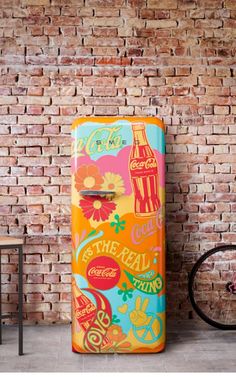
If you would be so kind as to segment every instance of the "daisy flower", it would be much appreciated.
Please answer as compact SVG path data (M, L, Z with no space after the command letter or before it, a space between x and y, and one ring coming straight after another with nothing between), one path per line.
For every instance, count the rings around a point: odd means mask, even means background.
M96 190L100 189L102 182L103 184L103 179L97 166L92 164L90 165L83 165L79 168L75 174L75 183L76 181L75 187L78 192L81 190Z
M125 191L124 182L121 176L117 174L110 172L106 172L103 177L104 181L101 186L102 191L103 190L107 190L114 191L119 195L123 194Z
M84 216L88 219L92 218L95 221L104 221L108 219L111 213L115 210L116 206L117 205L109 200L102 198L98 196L93 196L95 197L89 197L85 199L81 199L79 203L82 209Z

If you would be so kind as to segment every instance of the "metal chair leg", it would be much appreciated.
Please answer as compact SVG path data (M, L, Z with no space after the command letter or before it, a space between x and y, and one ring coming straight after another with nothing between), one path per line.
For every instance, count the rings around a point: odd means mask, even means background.
M18 251L19 249L19 261L18 280L18 324L19 336L18 341L19 339L18 348L19 346L18 351L19 355L23 355L23 247L19 245Z
M2 344L2 317L1 319L2 313L2 303L1 292L2 294L1 289L1 247L0 250L0 344Z

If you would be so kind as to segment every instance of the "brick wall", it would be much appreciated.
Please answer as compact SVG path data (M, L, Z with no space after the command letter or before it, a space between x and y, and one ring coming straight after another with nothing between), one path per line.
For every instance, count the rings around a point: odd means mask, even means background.
M168 298L170 315L188 318L191 308L187 298L187 274L196 258L205 250L221 242L236 242L235 214L236 210L236 187L235 183L236 163L236 70L235 66L236 0L5 0L0 0L0 47L1 53L0 106L0 234L26 235L24 269L25 317L28 323L69 321L70 317L70 125L78 115L157 115L165 120L167 137L167 170L166 193L168 256ZM4 310L16 310L17 256L13 251L2 256Z

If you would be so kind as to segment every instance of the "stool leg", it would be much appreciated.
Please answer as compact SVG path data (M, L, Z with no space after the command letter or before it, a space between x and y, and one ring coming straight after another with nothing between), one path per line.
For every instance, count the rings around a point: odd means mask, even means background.
M0 344L2 344L2 317L1 319L2 311L2 305L1 290L1 247L0 250Z
M18 322L19 338L18 351L19 355L23 355L23 247L21 246L18 248L19 252L19 261L18 280Z

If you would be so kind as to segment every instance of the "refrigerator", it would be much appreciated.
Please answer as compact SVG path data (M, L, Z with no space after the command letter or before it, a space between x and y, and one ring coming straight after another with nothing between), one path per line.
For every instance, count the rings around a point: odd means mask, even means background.
M165 347L165 224L164 216L165 186L165 166L164 162L165 148L164 125L160 119L153 117L86 117L76 119L72 126L72 155L71 160L72 182L72 337L72 351L82 353L154 353L162 351Z

